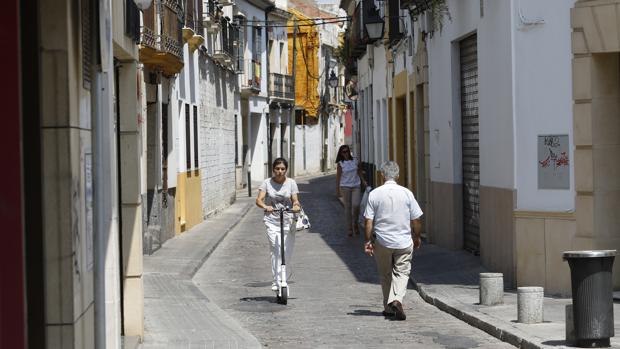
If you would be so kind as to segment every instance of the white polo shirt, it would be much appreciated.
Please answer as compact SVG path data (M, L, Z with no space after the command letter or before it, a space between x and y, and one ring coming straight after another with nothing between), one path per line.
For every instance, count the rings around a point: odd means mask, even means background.
M394 180L388 180L382 185L370 192L367 205L364 213L365 219L372 219L377 242L385 247L395 249L401 249L409 247L413 243L411 235L411 228L410 221L421 217L423 213L412 192L408 189L399 185Z

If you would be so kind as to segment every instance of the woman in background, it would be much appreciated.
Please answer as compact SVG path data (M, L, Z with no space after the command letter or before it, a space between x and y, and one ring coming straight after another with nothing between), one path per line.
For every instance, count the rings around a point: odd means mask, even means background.
M341 145L336 158L337 167L336 186L336 193L339 198L343 196L346 226L348 236L359 235L359 228L357 222L359 214L361 184L367 185L363 178L361 166L356 158L352 156L349 145Z

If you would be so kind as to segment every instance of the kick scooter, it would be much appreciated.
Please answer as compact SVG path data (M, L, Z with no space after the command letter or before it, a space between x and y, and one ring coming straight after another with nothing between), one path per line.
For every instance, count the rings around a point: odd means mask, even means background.
M276 291L277 303L286 305L288 300L289 292L289 287L287 283L286 270L285 252L284 241L284 212L296 212L287 207L283 207L285 208L280 208L274 211L279 212L280 220L280 232L281 236L280 243L281 268L280 275L280 282ZM288 229L294 229L294 225L292 223Z

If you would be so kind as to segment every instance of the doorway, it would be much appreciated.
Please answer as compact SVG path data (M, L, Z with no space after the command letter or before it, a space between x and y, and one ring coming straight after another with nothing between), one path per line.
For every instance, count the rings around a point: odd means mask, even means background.
M473 34L459 42L460 54L460 84L462 136L463 213L464 231L464 248L478 255L480 246L480 197L479 136L478 89L477 35Z
M396 97L395 104L395 111L394 115L395 127L395 156L394 158L400 168L400 174L398 182L401 185L407 187L409 182L408 177L408 170L407 161L409 150L408 152L407 140L408 136L407 131L407 119L406 96Z

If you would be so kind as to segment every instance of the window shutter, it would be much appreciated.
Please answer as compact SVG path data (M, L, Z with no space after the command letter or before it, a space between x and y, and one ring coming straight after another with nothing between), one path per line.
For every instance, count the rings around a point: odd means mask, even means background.
M140 13L138 8L135 4L133 0L125 0L125 34L131 38L135 42L139 42L140 26Z
M81 28L82 50L82 73L83 87L88 90L90 90L92 76L91 72L93 61L93 57L92 53L93 49L92 36L93 33L92 28L93 22L91 4L91 0L80 0L81 12Z

